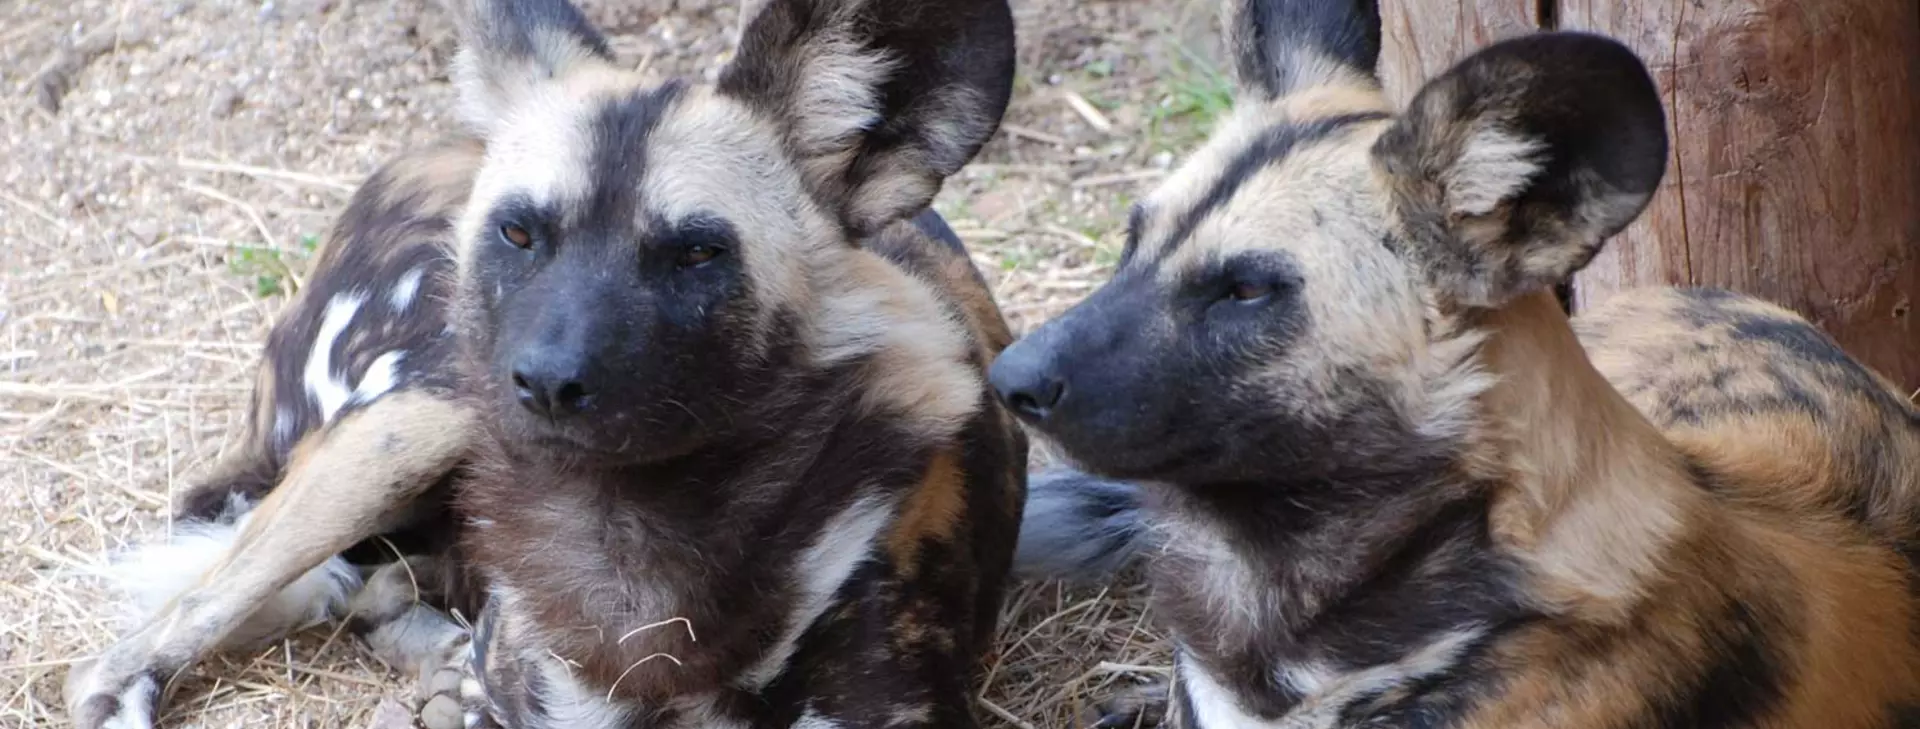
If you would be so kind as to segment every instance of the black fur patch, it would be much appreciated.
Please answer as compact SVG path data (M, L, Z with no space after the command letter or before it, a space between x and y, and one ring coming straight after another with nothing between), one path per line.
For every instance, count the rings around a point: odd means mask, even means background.
M927 239L937 242L951 253L965 258L970 255L961 239L944 218L932 209L927 209L911 219L911 224Z
M1675 695L1652 700L1650 726L1662 729L1730 729L1749 726L1754 719L1768 715L1792 680L1790 656L1775 641L1775 636L1792 633L1780 616L1767 614L1756 606L1736 600L1728 605L1724 620L1700 625L1706 631L1713 662L1695 683Z
M1187 242L1198 224L1232 200L1249 179L1262 170L1287 158L1297 147L1321 141L1352 125L1389 118L1385 113L1367 112L1276 124L1260 134L1253 143L1234 157L1214 181L1200 201L1179 216L1164 244L1157 251L1155 262L1163 260ZM1139 217L1130 221L1130 230L1138 230ZM1137 247L1137 240L1130 233L1129 250Z
M648 91L635 93L602 106L589 125L591 136L589 181L593 192L577 220L569 221L571 226L590 231L624 231L632 228L640 209L639 188L646 170L649 139L666 113L683 94L684 85L676 80Z
M1120 268L1125 268L1134 257L1138 250L1140 239L1145 222L1146 210L1141 204L1137 203L1130 206L1126 230L1125 244L1118 263Z
M1888 722L1891 729L1920 729L1920 705L1901 704L1893 706L1888 709L1889 718Z
M1675 291L1686 302L1677 310L1682 322L1694 327L1727 331L1727 343L1763 347L1780 355L1757 372L1772 386L1766 394L1736 398L1723 396L1718 384L1740 373L1752 376L1757 373L1723 368L1712 372L1713 383L1678 382L1663 401L1676 421L1700 424L1704 418L1736 412L1753 413L1788 410L1823 418L1827 399L1822 393L1855 393L1870 400L1885 412L1903 415L1910 426L1920 428L1920 411L1891 391L1863 365L1844 351L1834 340L1809 322L1745 310L1728 304L1738 296L1732 292L1710 288L1688 288Z

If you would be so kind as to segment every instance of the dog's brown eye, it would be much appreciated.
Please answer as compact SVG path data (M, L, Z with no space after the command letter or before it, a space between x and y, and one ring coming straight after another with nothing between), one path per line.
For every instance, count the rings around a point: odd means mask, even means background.
M500 229L500 235L508 243L518 248L525 249L530 248L533 242L531 235L525 228L515 224L505 224Z
M1237 283L1229 292L1228 296L1238 302L1254 302L1265 298L1272 293L1272 286L1250 283Z
M723 250L717 247L701 244L697 244L684 249L677 262L681 267L690 267L702 265L714 259L720 255Z

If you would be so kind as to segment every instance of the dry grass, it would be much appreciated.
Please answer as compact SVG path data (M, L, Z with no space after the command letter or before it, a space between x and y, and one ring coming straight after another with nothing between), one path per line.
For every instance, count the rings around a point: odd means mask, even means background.
M15 91L0 102L0 492L0 727L65 725L59 687L69 663L102 647L114 632L108 604L83 575L105 551L166 530L166 504L227 445L243 414L251 367L267 325L305 270L309 242L326 228L359 177L399 150L443 132L451 99L443 74L450 40L444 15L430 0L198 0L0 3L0 88ZM1017 329L1025 329L1068 306L1104 278L1116 254L1126 205L1199 137L1225 103L1221 81L1206 70L1211 2L1018 0L1022 75L1005 130L936 203L973 247ZM1144 612L1142 587L1131 581L1101 591L1030 585L1015 592L981 709L990 726L1072 726L1090 699L1165 670L1165 642ZM405 698L407 688L352 641L324 627L250 655L217 658L178 677L165 726L370 726L383 699ZM654 73L697 73L722 55L734 4L709 0L587 3L623 58ZM38 101L65 86L57 112Z

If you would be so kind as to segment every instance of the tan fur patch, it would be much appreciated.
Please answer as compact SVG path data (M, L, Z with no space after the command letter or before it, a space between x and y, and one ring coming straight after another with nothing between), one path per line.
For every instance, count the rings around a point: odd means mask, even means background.
M769 318L784 310L806 311L812 308L813 268L833 265L846 244L836 226L805 193L800 176L777 141L777 130L739 102L703 89L689 89L671 114L663 119L648 140L648 167L642 195L655 212L671 221L697 214L717 215L728 221L745 243L741 252L763 315Z
M1269 111L1284 118L1305 120L1366 113L1392 113L1394 109L1380 88L1370 79L1355 74L1344 78L1342 83L1313 87L1280 98L1268 104Z
M887 547L895 568L904 579L917 574L921 544L928 540L943 542L952 540L965 509L966 479L960 468L957 455L953 451L942 450L933 456L918 487L906 496L888 539Z
M1548 603L1602 623L1624 619L1642 596L1643 586L1662 572L1662 557L1684 524L1704 505L1692 490L1677 451L1599 375L1587 359L1552 294L1542 292L1525 297L1479 322L1489 335L1482 354L1483 367L1498 380L1482 398L1486 444L1504 471L1506 489L1496 494L1492 517L1496 538L1526 562L1541 581L1534 587Z
M867 412L905 418L921 435L945 441L983 405L983 386L962 327L923 283L869 252L848 249L842 263L823 271L813 329L813 347L817 364L825 366L863 356L872 357L866 371L861 408Z

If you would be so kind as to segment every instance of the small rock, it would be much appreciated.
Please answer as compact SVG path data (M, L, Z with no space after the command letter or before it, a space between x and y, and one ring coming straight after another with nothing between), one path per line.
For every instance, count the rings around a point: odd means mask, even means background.
M1153 155L1150 160L1151 164L1156 168L1162 169L1166 169L1170 167L1173 161L1174 156L1172 152L1164 150Z
M161 234L161 227L158 222L150 219L137 219L127 224L128 231L139 244L150 244L158 240Z
M375 708L372 716L369 722L368 729L410 729L414 726L413 714L406 706L391 698L382 698Z
M240 104L242 97L238 88L231 84L224 84L215 90L211 98L208 110L210 116L217 119L230 117Z
M451 696L442 694L432 698L422 708L419 715L420 723L428 729L460 729L464 724L464 713L457 699Z

